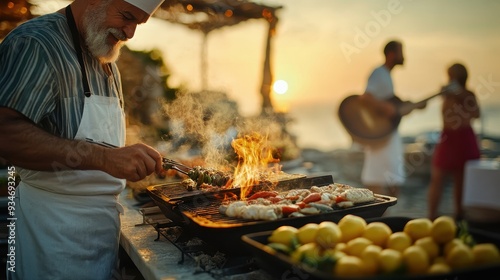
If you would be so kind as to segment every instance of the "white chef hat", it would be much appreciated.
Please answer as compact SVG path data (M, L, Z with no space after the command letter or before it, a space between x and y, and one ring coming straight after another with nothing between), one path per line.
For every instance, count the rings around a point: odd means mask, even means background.
M152 15L155 11L164 1L165 0L125 0L125 2L127 2L139 8L150 15Z

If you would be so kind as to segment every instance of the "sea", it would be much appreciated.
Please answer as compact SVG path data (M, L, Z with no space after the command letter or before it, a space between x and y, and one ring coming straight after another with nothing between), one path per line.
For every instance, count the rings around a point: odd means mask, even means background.
M342 125L337 115L337 109L334 105L326 103L317 103L315 104L302 105L290 108L288 115L290 122L287 127L288 131L295 136L298 146L303 149L314 149L327 152L338 149L349 149L352 144L351 138ZM411 138L423 137L440 131L441 125L440 102L430 103L424 110L417 110L406 116L401 120L398 130L403 137ZM487 105L481 108L481 118L474 121L473 126L476 133L482 135L496 138L500 138L500 105Z

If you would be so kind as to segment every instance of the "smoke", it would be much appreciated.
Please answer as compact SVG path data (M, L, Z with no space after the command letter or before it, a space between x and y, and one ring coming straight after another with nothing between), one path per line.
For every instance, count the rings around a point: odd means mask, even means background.
M216 168L220 168L228 165L230 160L228 157L232 155L231 141L237 137L238 123L240 117L236 103L228 99L225 93L209 91L195 93L181 92L173 102L165 103L163 106L164 112L170 120L170 135L173 149L182 149L182 144L187 144L189 148L200 149L201 154L207 165Z
M294 141L286 130L286 125L288 121L284 115L279 114L264 116L247 117L243 118L239 113L237 103L227 98L226 93L210 91L204 91L195 93L181 92L175 100L163 105L164 112L170 120L170 137L172 152L180 151L183 145L191 149L199 149L206 166L222 170L231 166L236 167L237 156L231 144L233 140L248 135L261 135L264 140L263 147L272 150L274 159L281 158L283 150L292 153L297 150Z

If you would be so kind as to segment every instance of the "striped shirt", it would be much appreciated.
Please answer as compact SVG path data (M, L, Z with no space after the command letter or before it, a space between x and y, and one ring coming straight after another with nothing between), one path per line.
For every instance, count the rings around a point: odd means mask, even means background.
M81 71L69 28L64 15L59 13L52 13L35 18L20 25L9 34L0 45L0 107L7 107L15 110L26 116L43 129L53 134L66 138L74 139L82 117L85 97ZM121 82L118 68L115 63L110 64L114 75L108 75L104 70L100 62L84 49L83 57L89 86L92 93L97 95L118 97L122 100Z

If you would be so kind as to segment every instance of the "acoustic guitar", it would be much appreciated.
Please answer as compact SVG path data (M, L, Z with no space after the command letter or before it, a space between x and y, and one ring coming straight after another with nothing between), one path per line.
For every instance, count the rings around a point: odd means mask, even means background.
M372 108L363 103L360 99L360 95L351 95L345 98L340 104L338 110L338 116L342 124L352 138L354 142L375 147L383 145L388 140L390 135L397 129L403 116L407 115L414 110L421 107L429 100L444 94L459 94L463 89L456 83L452 83L442 88L441 91L426 98L418 102L404 102L397 97L393 97L387 100L396 106L398 114L391 118L381 114Z

